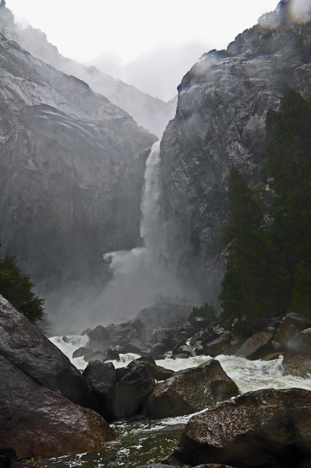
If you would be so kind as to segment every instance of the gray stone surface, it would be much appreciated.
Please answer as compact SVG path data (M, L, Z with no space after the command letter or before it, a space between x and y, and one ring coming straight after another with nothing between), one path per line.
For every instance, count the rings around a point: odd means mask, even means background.
M0 447L14 447L18 458L32 458L53 457L102 449L106 442L115 438L114 432L108 425L104 419L94 412L74 404L67 399L53 392L40 384L21 368L0 354L0 371L1 375L0 394Z
M9 302L0 295L0 355L25 372L36 382L46 387L50 390L64 396L73 402L85 406L91 406L91 395L89 386L84 378L81 374L71 363L68 358L33 325L25 318L25 316L14 309Z
M233 466L240 468L296 468L304 466L304 462L310 461L311 451L311 392L306 390L295 389L279 390L269 389L250 392L226 402L221 403L190 419L182 436L180 445L169 458L173 465L175 460L179 460L180 464L189 464L193 466L201 464L215 463Z
M102 290L107 274L107 269L101 255L106 252L132 248L140 243L140 204L146 158L150 147L156 139L154 135L138 126L130 115L114 105L106 98L96 93L85 83L73 76L69 76L33 57L14 42L9 41L0 32L0 52L1 58L0 85L0 215L2 254L16 255L20 267L30 275L37 286L41 283L42 295L65 283L64 292L76 284L76 293L88 282L92 284L99 280ZM59 299L57 293L51 301L51 306Z
M162 418L179 416L196 412L216 403L230 398L238 394L238 389L236 385L227 375L222 368L219 362L215 360L211 360L193 369L192 368L177 372L170 378L162 382L157 383L146 404L145 410L148 417L159 419Z

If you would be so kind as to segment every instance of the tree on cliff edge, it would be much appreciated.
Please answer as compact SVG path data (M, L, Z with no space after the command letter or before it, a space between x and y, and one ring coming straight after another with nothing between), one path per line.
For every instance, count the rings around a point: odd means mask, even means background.
M19 267L17 266L15 257L11 256L5 256L5 258L0 260L0 294L10 302L18 311L22 313L33 323L43 320L44 316L44 300L32 292L33 284L30 280L30 276L23 274Z

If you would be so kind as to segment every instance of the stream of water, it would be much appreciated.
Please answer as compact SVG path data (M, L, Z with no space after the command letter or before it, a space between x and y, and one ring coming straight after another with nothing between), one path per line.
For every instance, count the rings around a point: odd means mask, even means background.
M126 467L130 468L149 463L157 463L170 454L179 441L182 431L179 425L184 425L192 415L175 418L169 418L158 421L142 420L131 422L121 422L112 425L118 435L116 441L108 443L105 451L98 453L89 453L72 456L67 456L55 459L44 460L39 463L43 468L61 468L77 466L83 468L107 468ZM297 387L311 390L311 378L304 379L284 374L282 364L282 357L272 361L264 361L260 360L250 361L241 357L220 355L216 358L221 364L226 373L235 381L241 393L266 388L272 388L279 389ZM72 361L78 368L83 369L87 363L81 358L72 360L72 352L79 347L87 343L87 336L52 337L51 341L59 347ZM168 358L157 361L157 364L176 371L199 365L212 358L206 355L181 359L174 359ZM129 362L137 357L135 354L121 355L121 361L112 361L116 367L126 366Z

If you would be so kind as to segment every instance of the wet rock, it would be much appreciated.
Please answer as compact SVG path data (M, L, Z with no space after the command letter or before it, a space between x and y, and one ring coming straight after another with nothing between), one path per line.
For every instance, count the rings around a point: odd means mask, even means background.
M73 352L72 357L72 358L76 358L83 357L87 354L93 352L93 351L86 347L80 347Z
M200 341L201 343L204 339L208 338L208 332L205 330L201 330L197 332L191 337L191 338L189 342L191 346L193 346L195 342ZM214 335L213 336L214 338Z
M10 448L0 447L0 468L23 468L23 467L22 463L18 462L16 452L14 449Z
M226 350L230 345L230 344L233 340L234 339L231 334L227 332L223 334L218 338L208 343L204 342L202 343L203 345L204 354L214 357L226 351Z
M32 378L39 384L43 385L54 392L62 395L74 403L84 406L91 406L91 394L89 386L84 378L78 370L74 367L66 356L52 343L33 325L28 321L24 315L16 311L7 300L0 296L0 355L9 360L13 364L21 368Z
M53 457L102 449L106 441L113 440L115 435L104 419L93 411L74 404L67 399L40 384L25 371L5 357L0 354L0 373L2 377L0 385L0 446L14 447L18 458L30 458Z
M105 360L108 361L112 360L119 361L120 361L120 357L118 351L115 349L108 348L106 352Z
M155 381L145 367L139 364L136 364L130 368L126 368L126 373L117 382L113 402L113 414L115 419L122 419L129 418L140 413L142 410L145 402L154 389ZM117 373L117 379L119 376Z
M96 410L99 414L109 421L110 421L114 418L113 409L113 402L115 395L115 390L117 379L116 371L112 363L104 363L99 361L95 361L89 363L83 373L84 376L91 388Z
M193 466L210 463L223 464L243 468L297 468L311 457L311 392L303 389L297 389L277 390L270 389L251 392L225 402L221 403L190 419L182 436L180 444L173 454L170 460L177 459L181 463Z
M139 365L146 368L152 378L158 381L166 380L170 377L176 373L173 371L157 365L154 360L151 356L147 356L149 357L144 357L134 360L130 363L128 364L127 368L131 369L132 368L137 365Z
M93 350L98 350L105 349L110 340L110 334L107 328L100 325L98 325L95 329L91 331L87 334L89 338L88 347L92 349Z
M158 419L162 418L171 417L194 413L203 409L210 405L214 405L217 402L222 401L238 394L238 389L236 385L227 375L223 370L219 362L215 360L211 360L195 368L188 369L175 373L175 375L163 382L157 383L152 393L147 402L145 409L147 416Z
M256 333L245 341L235 354L239 356L245 357L249 359L258 359L274 351L273 347L271 344L272 335L270 333L263 331L265 332L260 332Z
M134 345L135 344L128 343L121 347L120 352L122 354L127 354L129 353L141 355L142 353L141 349Z
M280 329L277 338L277 340L285 349L288 341L301 331L311 326L311 320L298 314L294 313L290 313L285 316L282 321L280 325Z
M311 373L311 328L302 331L296 335L288 341L283 362L283 366L286 374L289 374L305 378Z
M140 335L144 333L146 330L146 325L139 319L134 319L131 323L131 324L137 331Z
M89 352L84 355L84 359L86 362L101 361L105 361L106 357L106 353L101 351L95 351L89 350Z
M153 357L158 358L164 356L164 354L171 350L170 349L162 343L156 343L152 348L150 352L150 355Z

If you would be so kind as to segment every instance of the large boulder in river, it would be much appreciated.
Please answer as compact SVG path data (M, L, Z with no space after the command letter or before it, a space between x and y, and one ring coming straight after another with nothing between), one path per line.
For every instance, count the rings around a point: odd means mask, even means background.
M124 373L120 373L120 380L117 372L117 381L115 393L115 397L113 403L113 413L115 419L122 419L129 418L141 412L147 399L154 389L155 381L151 376L147 369L141 365L137 364L129 368L125 368Z
M295 335L295 336L288 341L283 363L286 374L289 374L305 378L311 373L311 328L308 328Z
M0 447L11 447L15 449L18 458L29 458L56 457L68 454L72 454L103 449L105 442L115 438L114 433L103 418L93 411L74 404L67 399L40 384L37 379L31 377L28 372L7 358L0 354L0 373L1 377L0 390Z
M117 376L115 368L112 363L105 363L101 361L91 361L84 371L83 374L90 386L92 391L96 411L108 420L112 420L114 415L113 412L113 401L115 397L115 392L117 380Z
M158 419L189 414L199 411L209 406L237 395L239 390L236 385L227 375L222 368L219 362L215 360L211 360L195 368L192 368L177 372L174 376L162 382L158 382L147 402L145 410L147 416Z
M250 359L259 359L275 351L271 342L273 337L272 334L266 331L256 333L246 340L236 353L237 356L241 356Z
M148 357L142 357L134 360L128 364L127 368L132 368L136 365L139 365L145 367L148 371L152 378L159 381L166 380L175 374L176 373L172 370L167 369L161 366L156 365L155 361L154 360L151 356L146 356Z
M277 340L285 349L288 341L292 338L298 333L307 328L311 327L311 320L308 318L296 313L288 313L283 319L281 323L277 338Z
M91 406L90 396L91 394L90 389L86 381L79 371L74 367L66 356L52 343L33 325L28 321L24 315L15 310L7 300L0 296L0 355L7 359L13 364L20 368L38 383L46 387L50 390L64 396L74 403L84 406Z
M234 399L221 403L190 419L182 436L179 446L166 462L172 465L179 465L188 464L192 466L203 464L216 463L234 466L240 468L296 468L311 466L311 392L303 389L296 389L278 390L268 389L247 393Z

